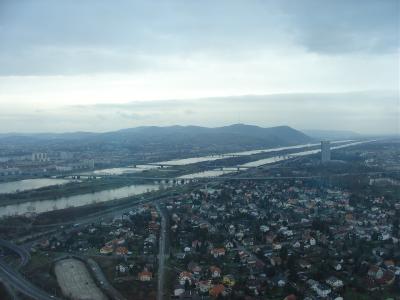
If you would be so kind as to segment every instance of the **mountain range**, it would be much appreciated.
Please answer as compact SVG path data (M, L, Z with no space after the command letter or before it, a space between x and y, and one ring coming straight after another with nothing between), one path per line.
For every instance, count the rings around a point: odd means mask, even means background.
M266 128L252 125L238 124L233 125L213 128L196 126L170 126L166 127L148 126L124 129L116 131L101 133L82 132L64 133L13 134L6 134L0 135L0 143L6 143L27 144L40 142L45 145L57 144L61 142L68 142L72 144L79 143L83 145L100 144L108 144L124 146L144 146L147 144L158 144L189 145L202 148L209 146L215 146L219 147L232 146L232 148L250 148L266 146L277 146L304 143L312 141L312 138L303 133L288 126L282 126Z

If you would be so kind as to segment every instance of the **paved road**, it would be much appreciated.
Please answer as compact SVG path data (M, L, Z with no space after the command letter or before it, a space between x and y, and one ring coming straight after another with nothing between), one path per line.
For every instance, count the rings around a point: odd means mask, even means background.
M48 294L44 291L38 288L27 280L24 277L2 260L0 258L0 278L10 286L27 296L29 296L34 299L41 300L54 299L56 298ZM21 259L20 267L24 266L29 262L30 258L30 253L25 249L5 240L0 239L0 246L7 248L12 251L13 251L19 255Z
M18 246L6 240L0 239L0 247L3 247L15 252L15 253L19 255L21 259L20 265L19 267L25 266L29 261L31 257L29 251L24 248Z
M2 260L0 258L0 277L8 284L21 293L33 299L38 300L50 300L59 299L48 294L44 291L40 289L24 278L23 276L13 269Z
M164 297L164 292L165 270L165 248L166 242L166 219L164 213L160 208L158 204L156 204L157 209L161 217L161 225L159 241L158 267L158 273L157 294L157 300L162 300Z
M86 260L86 261L90 268L96 279L100 284L101 288L106 291L109 296L114 300L126 300L109 282L104 274L101 269L97 262L90 258Z
M19 292L36 300L43 300L58 299L48 294L31 283L15 270L10 267L10 266L0 259L0 278ZM100 213L88 216L78 221L68 222L62 223L65 224L80 223L80 227L86 224L96 221L101 217L110 217L117 216L132 209L134 207L141 204L155 201L166 197L169 194L173 191L169 191L158 196L124 204L102 212ZM159 255L159 271L161 275L159 279L159 294L158 299L163 299L164 273L165 238L166 222L165 218L161 210L159 210L162 218L160 240L160 252L163 255ZM5 240L0 240L0 246L6 247L16 252L21 258L21 265L25 264L29 261L30 257L26 247L19 247ZM112 292L115 299L120 300L124 298L113 291L109 288L108 290ZM102 278L99 272L94 269L97 279ZM58 226L61 224L51 224L54 226ZM74 228L70 230L75 230L79 228ZM102 280L99 281L108 282Z

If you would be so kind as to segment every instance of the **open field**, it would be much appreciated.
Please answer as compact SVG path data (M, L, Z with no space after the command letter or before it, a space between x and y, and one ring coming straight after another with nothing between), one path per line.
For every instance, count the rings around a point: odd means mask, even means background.
M55 272L57 279L62 291L65 296L75 300L87 300L91 299L96 300L107 300L107 298L102 292L96 285L93 280L84 263L76 259L66 259L60 261L55 264Z

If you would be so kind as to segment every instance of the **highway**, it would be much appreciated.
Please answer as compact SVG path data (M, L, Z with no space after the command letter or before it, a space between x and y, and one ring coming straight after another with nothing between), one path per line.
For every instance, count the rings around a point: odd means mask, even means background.
M21 293L33 299L38 300L53 300L58 298L48 294L44 291L40 289L27 280L20 274L12 268L2 260L0 258L0 277L8 284Z
M156 206L161 218L161 224L159 242L158 266L158 272L157 293L157 300L162 300L164 297L164 292L165 270L165 256L166 234L166 219L164 213L160 208L158 204L156 204Z
M29 251L28 252L25 248L19 247L16 245L6 240L0 239L0 247L6 248L18 254L21 260L19 268L20 267L22 267L26 265L29 261L31 257Z
M0 278L10 286L11 286L16 290L27 296L30 296L31 298L39 300L56 299L55 297L48 294L44 291L38 288L27 280L19 273L11 267L5 262L0 258ZM8 249L14 252L20 256L21 261L19 267L25 266L29 262L30 258L30 253L24 248L18 246L5 240L0 239L0 246Z
M41 300L56 299L55 297L48 294L44 291L36 287L10 266L0 259L0 276L6 283L15 288L19 292L36 300ZM109 217L118 216L125 212L129 212L132 208L141 204L150 202L164 198L173 191L168 191L159 196L128 203L125 203L117 207L88 216L78 221L68 222L57 224L52 224L52 226L64 224L80 223L79 227L92 222L99 220L99 217ZM166 220L161 210L157 207L158 210L162 219L161 224L160 243L159 268L160 275L158 281L159 290L157 299L163 299L164 273ZM116 300L123 300L124 298L104 279L104 274L100 273L97 265L97 267L88 262L91 267L96 279L103 282L102 287ZM19 255L21 259L20 267L29 262L30 258L30 254L26 249L26 247L20 247L5 240L0 240L0 246L5 247L13 251ZM78 228L73 228L70 230L75 230Z

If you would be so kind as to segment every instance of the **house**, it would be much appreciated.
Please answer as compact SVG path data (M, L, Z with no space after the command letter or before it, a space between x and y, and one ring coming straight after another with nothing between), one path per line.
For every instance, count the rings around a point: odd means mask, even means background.
M285 286L286 285L286 281L283 279L279 279L277 282L278 287L282 287L281 288Z
M115 251L115 253L118 255L122 255L120 256L128 254L128 249L125 247L117 247Z
M220 295L224 295L223 294L225 290L225 286L222 284L218 284L214 286L209 290L209 292L210 296L216 298Z
M201 241L197 240L193 240L192 243L192 248L195 249L198 247L201 247L202 243Z
M50 245L50 241L48 239L44 239L40 241L39 246L40 248L45 249L49 247Z
M300 259L298 262L300 267L304 269L310 269L311 267L311 263L310 263L307 261L303 259Z
M250 256L248 258L247 256L246 262L248 266L252 266L256 265L257 261L254 257Z
M335 262L331 264L332 267L337 271L338 271L342 270L342 266L341 263L337 262Z
M219 256L223 256L227 253L226 252L225 248L213 248L211 251L211 255L212 255L216 258L221 257Z
M223 277L223 284L229 287L233 287L235 284L236 283L234 278L233 275L228 274Z
M258 286L255 280L254 279L250 279L247 283L247 288L250 292L252 295L257 296L259 295Z
M232 225L230 225L228 230L230 235L233 235L235 232L235 226L231 224Z
M199 227L202 229L208 229L209 225L208 223L202 222L204 223L200 223Z
M280 250L282 247L283 246L279 243L273 243L272 248L274 250Z
M110 245L106 245L100 249L100 253L103 254L108 254L112 253L114 249L113 250L113 246Z
M242 240L244 236L244 234L241 230L239 233L238 231L235 235L235 236L238 240Z
M184 271L180 273L179 277L179 281L181 285L184 285L186 281L188 281L190 285L191 283L192 285L193 275L193 274L189 272L185 271Z
M393 271L389 270L383 270L383 274L382 277L376 279L376 282L381 285L390 285L394 282L395 278L395 273Z
M175 287L174 292L174 296L178 297L182 295L185 291L185 290L184 286L180 285L179 285Z
M340 288L344 286L343 281L339 279L334 276L329 277L325 282L330 286L330 287L335 289Z
M121 264L120 264L116 266L116 271L117 271L121 273L126 273L128 271L128 267Z
M372 277L374 279L378 279L382 278L384 273L383 274L383 269L378 266L374 265L373 265L369 268L368 272L368 276Z
M201 293L208 293L211 287L211 281L209 280L202 280L204 281L199 281L197 285L198 288Z
M139 280L143 282L150 281L152 278L152 273L146 270L143 271L138 274L138 276Z
M260 231L264 233L268 232L270 228L266 225L261 225L260 227Z
M212 278L217 278L221 276L221 269L215 266L211 266L210 269L210 271Z
M120 238L118 239L114 239L113 242L114 244L119 245L123 245L125 243L125 239L124 238Z
M318 283L316 285L312 286L312 289L316 292L319 297L325 298L331 293L331 289L328 286Z
M385 259L384 264L387 268L391 268L395 266L395 264L393 260L386 260Z
M198 265L194 266L191 270L192 271L194 275L200 275L200 274L202 270L202 268Z
M229 241L225 243L225 248L230 249L234 248L234 244L230 241Z

